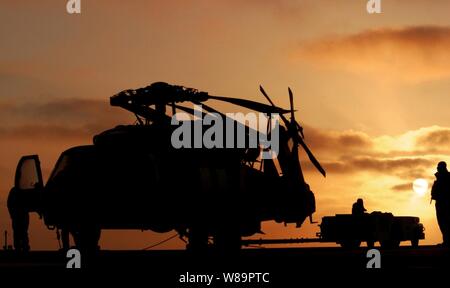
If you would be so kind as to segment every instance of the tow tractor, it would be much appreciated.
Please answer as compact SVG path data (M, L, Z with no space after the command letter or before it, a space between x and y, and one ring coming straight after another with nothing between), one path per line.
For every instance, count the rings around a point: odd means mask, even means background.
M281 244L312 243L316 242L323 243L336 243L340 245L344 248L353 249L359 247L362 242L366 242L368 247L373 247L375 242L379 242L382 248L395 248L399 247L402 241L410 241L413 247L418 247L420 239L425 239L424 226L420 222L419 217L407 216L395 216L391 213L371 212L373 213L360 215L344 214L337 214L334 216L324 216L320 225L320 232L316 234L317 238L268 239L248 239L243 241L243 246L256 245Z

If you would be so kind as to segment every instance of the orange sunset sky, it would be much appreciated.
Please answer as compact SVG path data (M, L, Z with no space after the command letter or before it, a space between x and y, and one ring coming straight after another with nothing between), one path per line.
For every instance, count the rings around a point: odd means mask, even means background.
M15 165L22 154L39 154L46 178L60 153L71 146L90 143L93 135L119 124L133 123L134 119L130 113L109 106L109 96L128 88L138 88L160 81L192 87L218 95L265 101L258 89L259 84L263 85L279 106L288 107L287 86L294 90L298 118L304 124L307 143L328 172L326 180L306 161L302 162L306 177L316 195L317 205L316 221L323 216L350 212L352 203L359 197L364 198L367 210L419 216L426 227L426 244L435 244L441 242L429 191L422 197L412 191L412 182L417 178L426 178L431 186L437 161L450 159L450 0L382 0L382 14L369 15L366 11L366 0L232 0L153 1L82 0L82 15L68 15L65 0L0 0L0 231L11 230L6 205L7 194L12 185ZM140 249L173 235L148 232L105 231L100 246L109 249ZM31 249L54 249L58 247L54 231L47 230L37 216L33 214L30 232ZM319 230L318 225L306 224L300 229L266 222L263 227L267 237L313 237ZM183 248L185 243L175 239L158 248ZM234 107L214 102L214 107L228 111L239 111Z

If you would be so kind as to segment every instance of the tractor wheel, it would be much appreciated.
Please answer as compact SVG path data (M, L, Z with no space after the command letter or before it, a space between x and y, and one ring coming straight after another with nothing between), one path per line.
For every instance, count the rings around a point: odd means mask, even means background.
M387 249L394 249L399 247L400 245L400 241L396 240L384 240L379 242L382 248Z
M411 242L411 246L415 248L417 248L419 245L419 239L412 239Z
M375 242L376 241L370 240L368 241L366 241L367 246L369 249L374 248Z

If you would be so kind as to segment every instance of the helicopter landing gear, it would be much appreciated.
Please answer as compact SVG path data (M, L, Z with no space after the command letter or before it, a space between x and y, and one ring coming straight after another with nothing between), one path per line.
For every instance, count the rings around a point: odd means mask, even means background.
M204 253L212 248L214 252L227 254L237 252L241 249L241 236L239 228L231 225L222 226L213 233L213 245L209 246L209 236L210 234L207 228L205 227L194 226L188 230L188 239L187 250L191 251L195 253Z
M186 245L187 250L192 251L196 253L201 252L205 252L208 248L208 232L206 228L201 226L192 226L192 227L188 229L188 242L187 247Z
M89 254L96 253L99 249L99 242L101 234L101 229L98 227L92 226L90 227L79 227L81 228L71 230L71 235L72 233L75 243L76 247L81 251L87 252Z
M232 253L240 251L241 247L241 241L242 241L241 237L240 230L238 226L230 225L226 225L228 226L223 226L215 232L214 239L214 248L220 253Z

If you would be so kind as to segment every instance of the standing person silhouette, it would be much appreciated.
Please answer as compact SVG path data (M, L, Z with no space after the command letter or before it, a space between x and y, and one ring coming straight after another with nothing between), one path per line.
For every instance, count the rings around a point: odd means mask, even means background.
M14 187L10 191L7 202L8 209L11 219L12 223L13 235L14 248L16 251L27 252L30 250L28 234L29 220L29 210L27 206L25 201L24 196L19 190Z
M440 161L437 166L437 171L435 174L436 179L433 184L432 188L431 193L432 200L435 200L436 213L438 224L443 236L443 241L442 245L446 247L450 247L450 173L447 169L447 165L445 161Z

